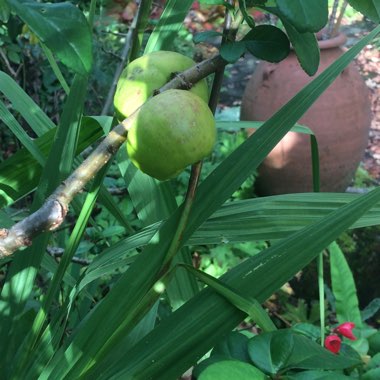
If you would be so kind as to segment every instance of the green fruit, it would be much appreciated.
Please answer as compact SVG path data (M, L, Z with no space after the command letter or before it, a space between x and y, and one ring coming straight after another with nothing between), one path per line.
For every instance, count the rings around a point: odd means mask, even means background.
M182 90L168 90L150 99L141 107L128 132L127 147L128 154L131 160L139 169L147 174L160 180L164 180L174 177L182 171L189 165L201 160L212 152L216 137L215 120L207 104L198 96L188 91Z
M116 114L119 120L122 120L129 116L149 98L153 95L154 90L158 89L172 79L173 73L181 72L195 65L193 60L176 52L164 51L156 51L143 56L133 61L125 68L120 77L114 98L114 105ZM206 80L204 79L195 84L190 91L201 97L206 102L208 102L208 89Z

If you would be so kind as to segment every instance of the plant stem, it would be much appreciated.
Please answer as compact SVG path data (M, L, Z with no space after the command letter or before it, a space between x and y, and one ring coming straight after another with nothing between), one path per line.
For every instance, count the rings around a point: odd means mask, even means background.
M187 224L194 199L202 167L202 162L200 161L193 165L191 171L187 192L184 203L183 208L176 231L163 263L163 266L160 273L160 276L167 272L173 259L181 245L182 237ZM222 65L216 69L209 101L209 107L214 114L216 110L220 91L224 74L225 65ZM231 26L231 14L226 10L225 22L222 43L224 43L228 38ZM232 0L228 1L232 4ZM234 37L236 34L235 30Z
M69 205L73 198L84 189L86 185L105 164L110 160L127 138L128 130L140 112L138 108L130 117L116 126L87 158L52 194L39 209L24 219L14 225L9 229L4 229L0 228L0 258L10 255L18 249L32 244L32 239L43 232L57 229L66 217ZM165 89L186 88L184 84L192 84L204 78L216 70L219 66L224 66L228 63L218 55L197 65L187 70L175 78L164 86ZM163 92L162 88L159 92Z
M348 5L348 1L346 0L344 0L338 17L333 30L331 34L331 37L335 37L338 33L341 23L342 20L347 6Z
M187 224L198 184L202 166L202 162L200 161L193 165L191 169L191 173L182 212L179 220L177 228L174 235L170 246L165 257L162 268L160 272L159 277L160 278L168 271L173 258L176 254L181 245L183 234Z
M320 253L318 257L318 277L319 297L320 319L321 346L323 347L324 346L325 334L325 310L324 283L324 279L323 258L323 253Z
M144 0L141 0L138 5L138 7L132 23L129 29L126 37L125 42L121 55L121 61L118 66L114 74L111 87L109 90L104 106L101 112L101 115L107 115L112 104L114 95L117 85L119 78L130 55L131 50L133 45L133 41L135 40L135 36L138 29L137 26L140 20L142 12L144 5Z
M332 11L329 18L328 25L325 37L327 39L331 38L333 29L335 22L337 11L339 3L339 0L334 0Z

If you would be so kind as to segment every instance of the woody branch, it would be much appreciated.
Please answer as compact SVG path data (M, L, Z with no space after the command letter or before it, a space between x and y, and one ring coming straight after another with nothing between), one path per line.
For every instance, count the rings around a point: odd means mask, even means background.
M49 196L40 209L14 225L9 229L0 229L0 258L9 256L20 248L31 245L34 237L46 231L54 231L64 220L68 211L69 205L75 196L84 189L86 185L96 174L110 160L127 138L128 131L134 120L138 117L139 109L137 109L131 116L116 126L78 168ZM169 89L189 89L195 83L211 74L221 67L225 66L228 63L219 55L204 61L185 71L177 74L172 80L155 92L158 94Z

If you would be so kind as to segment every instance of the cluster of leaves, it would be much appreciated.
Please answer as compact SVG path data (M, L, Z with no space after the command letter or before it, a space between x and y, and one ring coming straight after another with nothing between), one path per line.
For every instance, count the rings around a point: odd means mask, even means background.
M331 260L330 264L331 270L332 293L330 298L331 310L327 319L336 318L340 324L333 324L325 341L325 346L332 352L339 355L335 356L325 350L321 346L322 337L320 328L312 323L318 320L308 320L305 312L304 303L299 303L300 307L291 309L293 313L285 313L281 316L293 322L291 328L255 334L251 332L242 330L233 332L214 347L209 358L201 362L194 371L196 378L202 380L237 375L241 379L264 378L264 373L271 378L298 379L328 379L333 377L338 379L361 378L368 380L376 380L379 375L380 348L379 341L380 332L369 325L365 322L378 312L380 305L378 299L374 300L361 312L359 310L355 284L352 274L343 253L335 243L329 246ZM341 322L349 319L356 322ZM262 377L257 371L262 371Z
M316 194L230 201L232 195L319 96L367 43L380 32L379 26L340 58L259 128L257 132L234 149L198 186L189 219L181 232L182 211L170 182L159 183L132 167L123 149L115 158L115 165L128 190L129 205L117 204L104 186L108 165L102 168L87 187L84 197L73 200L71 219L75 224L54 234L46 232L34 239L33 245L1 263L7 267L0 300L0 340L8 343L0 347L0 364L5 378L107 378L177 378L249 314L259 324L274 329L259 304L314 258L346 228L378 224L380 193L379 188L363 196ZM8 5L38 38L60 83L67 93L58 125L54 124L23 90L6 74L0 73L0 89L16 111L20 113L38 138L31 139L19 125L9 110L3 107L4 121L25 147L0 164L0 218L2 226L8 227L19 218L11 207L34 191L31 211L37 210L56 187L83 159L80 153L108 131L113 123L113 117L84 117L82 113L93 62L91 28L95 8L91 2L88 21L78 8L68 3L52 4L7 0ZM218 244L227 241L237 243L264 239L280 241L256 254L249 246L249 257L231 269L218 280L189 266L191 256L187 246ZM193 2L189 0L169 0L145 48L145 52L169 48ZM247 24L246 5L258 5L279 14L296 31L286 29L292 43L300 42L297 53L306 68L313 59L313 43L307 59L305 42L313 32L300 30L292 12L284 14L284 8L302 11L304 2L278 0L273 10L271 1L239 2L239 9ZM288 368L318 368L314 362L305 367L290 353L283 359L272 361L268 356L277 333L251 339L268 348L253 362L270 375ZM112 232L112 238L100 241L98 255L83 271L70 263L84 240L87 223L91 223L96 230L87 230L96 242L100 240L96 228L103 224L103 237ZM243 45L260 55L264 33L273 43L272 30L252 25L252 33ZM281 332L280 342L293 342L293 349L309 347L309 352L324 350L290 332ZM113 226L94 222L91 215L97 201L118 221ZM156 325L158 302L165 290L172 309L169 314ZM44 253L51 243L65 248L59 263ZM67 85L52 53L75 75ZM35 282L42 274L50 273L51 279L36 289ZM119 239L119 231L105 229L117 225L123 226L125 235ZM332 368L341 368L341 360L324 351L335 364ZM137 215L139 231L132 233L130 223ZM281 56L285 55L282 46L271 43L268 51L281 50ZM207 284L208 288L200 291L195 278ZM150 10L151 1L142 1L140 5ZM130 220L125 213L133 208L134 214ZM172 255L177 254L170 270Z

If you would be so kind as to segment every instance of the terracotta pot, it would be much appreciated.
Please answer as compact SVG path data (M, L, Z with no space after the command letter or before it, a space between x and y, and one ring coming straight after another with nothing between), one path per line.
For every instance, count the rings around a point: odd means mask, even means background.
M313 130L319 144L321 191L341 192L347 188L365 152L371 120L371 110L368 90L354 63L351 63L299 121ZM241 120L252 120L263 121L270 117L312 79L300 67L295 54L291 52L288 58L278 64L260 62L247 85L242 101ZM312 191L312 175L309 136L289 132L273 150L259 168L256 191L260 194L265 195ZM320 66L317 74L321 72L343 53L341 46L346 41L343 34L333 39L320 42L321 54Z

